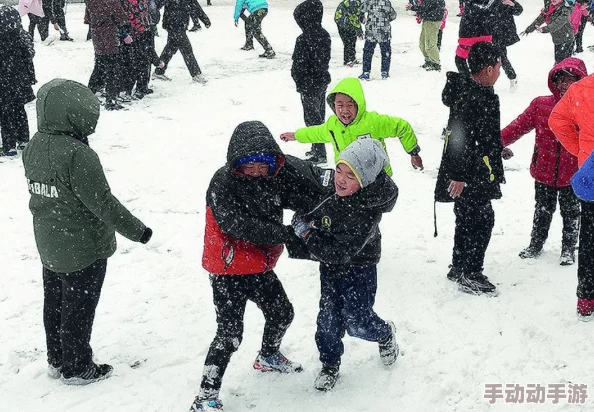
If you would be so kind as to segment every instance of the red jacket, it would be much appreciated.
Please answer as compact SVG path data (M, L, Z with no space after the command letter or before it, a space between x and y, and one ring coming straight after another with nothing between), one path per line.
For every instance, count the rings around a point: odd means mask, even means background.
M568 71L582 78L587 76L586 66L582 60L574 58L568 58L559 63L550 71L548 80L549 88L554 95L537 97L524 112L501 131L501 142L504 147L509 146L534 128L536 132L534 151L530 168L531 175L539 182L552 187L564 187L570 185L570 179L577 170L578 166L578 159L565 149L557 139L548 124L550 114L561 97L559 91L554 85L552 80L555 73L562 70Z

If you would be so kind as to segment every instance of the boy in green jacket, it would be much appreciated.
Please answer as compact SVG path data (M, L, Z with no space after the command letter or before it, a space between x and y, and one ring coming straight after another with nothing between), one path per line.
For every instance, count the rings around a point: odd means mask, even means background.
M37 97L37 119L38 131L23 152L23 163L31 197L29 205L32 214L35 238L43 266L44 307L43 314L49 367L48 374L51 378L59 378L67 385L84 385L108 378L114 369L109 364L95 364L90 343L94 317L106 271L107 260L116 250L115 231L133 241L147 243L153 232L135 217L112 195L97 154L88 146L88 136L94 133L99 117L100 103L91 90L79 83L70 80L54 79L40 88Z
M294 132L281 133L280 139L284 141L297 141L301 143L331 143L334 149L335 162L339 159L339 154L351 143L361 137L367 136L380 141L387 155L384 139L391 137L398 137L405 151L411 155L411 163L414 169L423 169L422 159L419 155L420 150L415 133L408 122L400 118L366 111L366 103L360 80L350 77L340 81L327 98L327 102L335 114L328 119L324 124L302 128ZM393 175L391 167L388 163L385 169L389 176Z

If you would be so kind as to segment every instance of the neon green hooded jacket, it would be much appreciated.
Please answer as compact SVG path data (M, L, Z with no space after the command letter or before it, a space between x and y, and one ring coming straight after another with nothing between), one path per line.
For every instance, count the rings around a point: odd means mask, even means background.
M344 125L334 113L324 124L298 129L295 133L296 140L302 143L329 143L333 145L336 163L340 152L359 137L368 135L373 138L379 140L387 153L384 139L392 137L398 137L406 152L410 154L417 154L419 150L416 136L410 124L401 118L378 114L377 112L367 112L364 94L360 81L356 78L346 78L340 81L327 98L327 102L334 112L334 98L337 93L345 94L352 98L358 106L358 111L354 120L348 125ZM392 170L389 164L385 169L388 175L392 176Z

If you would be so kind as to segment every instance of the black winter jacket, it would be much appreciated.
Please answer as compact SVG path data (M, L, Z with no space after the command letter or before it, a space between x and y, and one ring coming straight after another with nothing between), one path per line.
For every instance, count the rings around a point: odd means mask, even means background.
M460 21L459 34L459 38L472 38L489 35L493 34L494 27L494 22L492 18L495 3L502 0L466 0L464 3L464 12Z
M0 104L5 105L23 105L34 100L35 96L33 92L32 85L36 83L34 65L33 67L34 48L32 38L21 28L20 18L16 9L12 9L9 14L15 13L18 20L18 27L2 21L2 16L0 16Z
M500 2L496 2L494 6L492 18L494 23L493 28L493 43L505 47L510 46L520 41L517 31L514 16L518 16L523 12L523 8L517 0L513 0L515 6L508 6Z
M441 21L444 16L445 4L445 0L423 0L420 5L415 1L411 10L415 11L419 17L423 20L430 21Z
M439 202L450 202L455 201L448 195L448 186L452 180L467 183L460 197L468 199L487 200L501 198L500 184L505 182L501 155L502 149L500 137L500 108L499 99L491 87L482 86L467 76L456 72L448 72L446 85L442 94L443 103L450 108L450 113L442 158L435 191L435 200Z
M157 9L164 7L163 20L163 28L168 31L183 31L187 30L191 14L195 13L208 29L211 24L209 19L197 0L156 0Z
M293 62L291 70L291 74L296 84L297 91L301 93L315 93L326 89L331 80L329 69L329 65L331 50L331 39L329 34L321 25L323 13L323 7L321 1L317 0L306 0L297 6L294 12L294 17L298 25L302 29L303 33L297 38L292 58Z
M335 194L333 184L331 184L332 194L323 198L310 206L310 210L295 216L307 222L311 222L314 227L303 241L296 248L294 244L288 245L289 256L293 258L303 258L322 262L329 265L340 265L361 267L372 266L379 262L381 255L381 236L379 225L383 214L391 211L396 203L398 192L397 186L383 170L375 182L351 196L340 197Z

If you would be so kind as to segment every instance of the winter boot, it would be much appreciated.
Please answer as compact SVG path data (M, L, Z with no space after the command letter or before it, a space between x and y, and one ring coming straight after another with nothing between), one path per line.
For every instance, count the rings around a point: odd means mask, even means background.
M67 32L63 32L60 36L60 41L70 41L72 42L73 40L69 35Z
M564 248L561 253L559 261L560 266L566 266L573 265L575 262L575 250L573 249L566 249Z
M578 298L577 307L577 312L580 317L584 320L590 320L594 314L594 299L589 300L582 298Z
M295 373L302 372L303 370L302 365L296 362L292 362L285 357L280 351L277 351L266 358L259 353L253 365L254 369L264 372Z
M425 68L426 71L441 71L441 66L439 63L429 62Z
M8 150L4 151L0 151L0 157L7 157L9 158L17 156L18 154L17 150L13 148L13 149Z
M370 73L368 72L363 72L358 78L362 80L364 80L369 81L370 79Z
M193 403L189 412L193 412L216 411L223 411L223 405L221 401L217 398L212 398L208 399L196 397Z
M106 379L110 377L113 371L113 367L111 365L103 364L98 365L93 362L84 372L78 375L68 376L64 373L61 377L62 383L69 385L73 385L78 386L85 385L97 382Z
M532 259L536 258L541 255L542 251L542 247L540 247L536 246L531 243L530 245L519 253L519 257L523 259Z
M387 72L381 72L381 76L382 80L385 80L389 78L389 73Z
M192 28L188 30L191 32L196 32L201 30L202 28L200 24L194 24Z
M390 329L390 335L385 340L378 342L379 348L380 357L385 366L392 365L396 360L399 354L399 347L396 341L396 327L392 321L388 321Z
M254 48L253 44L247 44L240 48L240 50L242 50L247 51L254 50Z
M498 292L496 286L491 283L488 278L480 272L473 273L461 273L459 277L454 281L458 284L458 288L461 292L477 295L483 295L491 297L497 296Z
M267 50L262 54L258 56L262 58L272 59L276 56L275 52L271 49Z
M314 382L314 388L321 391L330 391L335 385L339 378L339 366L332 366L324 364L320 372L316 378Z
M192 78L193 81L204 85L208 83L208 81L204 76L203 74L198 74Z
M425 63L419 67L422 67L420 68L426 69L430 64L430 62L429 61L425 61Z

